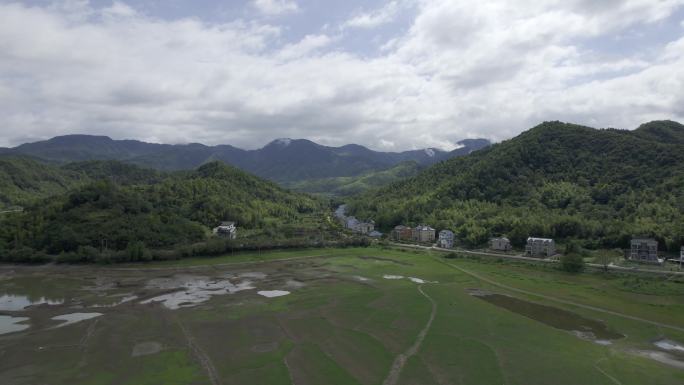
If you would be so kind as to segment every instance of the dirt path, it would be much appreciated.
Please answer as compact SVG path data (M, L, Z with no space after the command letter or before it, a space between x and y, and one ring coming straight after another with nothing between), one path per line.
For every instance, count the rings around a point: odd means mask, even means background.
M641 318L618 312L575 302L529 291L517 288L503 284L491 279L482 276L460 267L440 260L437 260L440 262L475 278L501 288L523 294L542 298L551 301L573 306L594 311L612 315L631 320L645 323L682 332L684 332L684 327L675 326Z
M180 320L181 319L176 318L176 321L180 328L185 338L192 353L199 362L206 372L209 379L212 385L220 385L221 382L216 369L213 364L211 360L204 350L199 346L194 338L186 328Z
M599 364L603 361L607 359L603 358L601 359L595 363L594 367L601 373L606 377L611 380L614 384L619 385L623 385L619 380L609 374L599 367Z
M410 357L416 354L420 348L433 322L436 315L437 305L433 299L422 290L422 285L418 286L418 291L426 298L430 301L432 307L430 316L428 321L418 335L412 346L403 353L399 354L395 359L389 373L383 382L383 385L395 385L397 382L402 369Z

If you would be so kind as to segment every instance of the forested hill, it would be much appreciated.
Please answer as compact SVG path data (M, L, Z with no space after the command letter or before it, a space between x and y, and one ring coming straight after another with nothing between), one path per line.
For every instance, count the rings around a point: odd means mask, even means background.
M30 205L38 200L66 193L73 189L97 180L106 179L118 184L126 185L151 183L160 181L166 174L161 172L115 161L87 161L67 164L63 166L57 166L25 156L17 155L0 155L0 211Z
M66 170L25 157L8 155L0 155L0 211L19 206L24 206L38 199L64 193L70 189L83 185L89 180L88 176L80 172L72 170Z
M677 251L684 237L684 126L671 120L648 123L633 131L606 129L601 130L557 122L546 122L523 133L517 137L465 157L452 159L433 166L417 176L356 197L349 204L351 212L361 217L373 218L386 229L397 224L426 222L440 228L453 228L461 239L472 245L482 244L492 235L506 234L519 246L528 235L582 240L587 247L625 247L632 235L656 236L661 242L661 246Z
M55 196L27 207L22 213L3 216L0 228L0 255L10 260L26 260L25 256L47 253L52 255L75 252L85 247L102 249L103 245L110 251L123 250L137 243L151 249L190 244L207 239L210 229L223 220L237 221L243 233L252 229L275 231L282 225L296 223L309 214L320 211L321 203L305 195L289 192L272 183L218 162L207 164L192 172L165 175L161 180L149 183L125 185L108 178L98 180L75 189L66 194ZM96 253L92 251L87 253L91 256Z

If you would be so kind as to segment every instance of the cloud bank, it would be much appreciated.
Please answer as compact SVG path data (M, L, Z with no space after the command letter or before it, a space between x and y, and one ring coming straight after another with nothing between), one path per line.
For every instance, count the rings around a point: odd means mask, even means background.
M599 2L586 0L507 1L421 0L411 6L411 22L382 44L382 49L369 56L344 46L345 35L392 22L400 3L392 1L369 13L351 12L340 26L340 36L314 30L299 41L287 41L276 18L256 19L236 18L226 23L208 23L196 18L166 20L147 15L120 1L100 9L85 1L71 1L31 7L20 3L0 3L0 146L69 133L88 133L169 143L200 142L208 144L226 143L254 149L277 137L306 138L333 146L353 142L378 149L395 150L428 147L453 148L459 139L478 136L502 141L543 120L562 120L602 127L632 128L645 121L664 118L684 120L684 27L676 17L682 14L683 0L612 0ZM268 15L307 11L295 2L282 0L256 0L249 5ZM675 26L655 42L639 37L665 24ZM649 44L631 44L616 50L623 38Z

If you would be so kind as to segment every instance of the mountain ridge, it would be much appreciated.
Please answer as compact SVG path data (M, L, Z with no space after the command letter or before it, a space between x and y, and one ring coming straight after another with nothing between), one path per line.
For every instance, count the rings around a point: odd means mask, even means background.
M56 163L64 163L95 160L115 160L164 171L190 170L212 161L221 161L275 182L289 182L322 178L355 176L390 168L404 161L414 161L423 166L430 165L454 156L459 156L487 147L491 143L485 139L467 139L458 143L462 146L451 152L434 149L411 150L400 152L387 152L375 151L357 144L349 144L338 147L325 146L306 139L281 138L271 141L260 149L245 150L227 144L210 146L199 143L183 144L168 144L150 143L134 140L116 140L106 136L76 134L59 136L43 141L23 144L7 150L11 153L28 155Z

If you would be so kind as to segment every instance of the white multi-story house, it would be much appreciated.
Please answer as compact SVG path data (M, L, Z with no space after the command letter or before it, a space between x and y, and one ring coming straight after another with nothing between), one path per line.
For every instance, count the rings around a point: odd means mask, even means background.
M231 239L235 239L237 230L236 223L231 221L225 221L220 223L217 227L212 230L215 235L225 237Z
M375 224L373 220L369 220L371 221L363 222L359 222L357 226L355 231L356 231L362 234L369 234L374 231L375 227Z
M434 242L435 240L435 229L429 226L425 225L420 225L412 229L412 236L413 240L421 243Z
M550 257L556 254L556 248L554 240L552 239L529 237L526 244L525 255L529 257L540 258L545 258Z
M505 237L497 237L499 238L494 238L490 239L490 247L492 250L501 251L510 251L512 248L511 244L509 239Z
M655 239L649 238L635 238L631 240L630 246L629 259L640 262L653 263L659 263L658 256L658 243Z
M453 232L445 229L446 230L441 230L438 235L438 247L443 248L449 249L453 248L455 236Z
M345 227L350 230L355 231L360 222L359 221L356 217L350 216L351 217L347 217L345 223Z
M363 234L369 234L374 231L375 227L374 221L372 220L365 222L360 221L356 218L352 216L353 217L347 217L345 224L345 227L350 230L356 232Z

